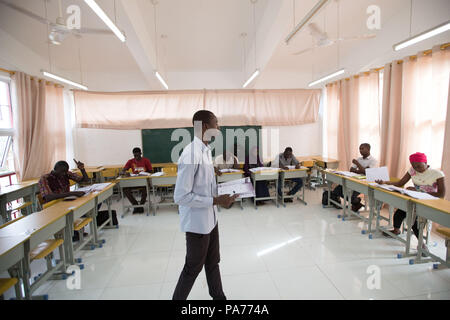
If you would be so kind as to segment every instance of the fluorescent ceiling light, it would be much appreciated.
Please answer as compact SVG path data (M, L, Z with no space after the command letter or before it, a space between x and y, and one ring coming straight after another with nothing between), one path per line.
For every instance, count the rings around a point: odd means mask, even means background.
M393 47L395 51L398 51L412 45L447 31L450 30L450 21L448 21L438 26L424 32L416 36L410 38L406 40L394 45Z
M42 71L43 75L45 76L56 80L70 85L84 90L88 90L88 87L85 86L66 79L53 74L49 73L45 71Z
M327 0L320 0L310 11L296 26L294 30L287 36L285 40L286 44L290 43L289 42L295 34L299 31L312 19L314 15L316 15L321 8L329 1Z
M310 83L308 86L310 87L327 80L342 74L346 72L344 71L346 70L342 69L340 70L322 78Z
M250 84L259 74L261 72L257 69L248 80L247 80L243 86L243 88L247 87L249 83Z
M98 5L94 0L84 0L85 2L98 16L113 32L123 43L126 39L125 36L110 19L106 14Z
M156 70L155 73L155 74L158 79L163 85L166 89L167 90L169 89L168 86L164 80L161 76Z

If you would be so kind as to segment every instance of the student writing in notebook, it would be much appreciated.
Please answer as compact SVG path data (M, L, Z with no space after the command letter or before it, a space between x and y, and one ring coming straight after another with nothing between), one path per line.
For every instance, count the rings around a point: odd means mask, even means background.
M352 172L363 175L365 174L365 168L373 168L377 167L377 161L370 153L371 146L367 142L360 145L359 149L361 156L357 159L352 159L352 165L349 172ZM358 196L360 196L358 192L354 191L351 197L352 211L356 212L362 207L361 200ZM333 191L334 196L338 197L343 197L343 190L341 185L338 185Z
M133 174L138 174L141 172L146 172L150 173L153 171L151 163L149 159L142 156L142 152L140 148L137 147L133 149L133 154L134 158L128 160L121 172L121 175L125 175L128 176L129 174L126 170L132 169ZM135 190L139 190L141 194L140 204L143 205L146 203L147 195L147 191L145 187L139 188L124 188L123 191L125 195L132 205L138 205L137 201L134 197L132 193ZM138 213L144 213L144 207L140 207L135 209L134 207L133 214Z
M439 170L430 168L427 164L427 158L425 154L417 152L409 156L411 167L398 182L382 181L381 180L375 181L379 184L384 184L393 185L399 187L403 187L411 178L414 185L415 186L406 188L415 191L425 192L433 196L441 198L445 197L445 190L444 173ZM394 229L389 232L396 234L396 235L400 234L400 228L402 223L406 216L406 212L402 210L397 209L394 215ZM415 219L412 229L417 239L419 236L418 232L417 219ZM425 244L423 249L426 249Z
M273 162L272 167L278 167L284 170L289 170L288 166L295 166L295 169L299 169L301 165L294 155L291 147L287 147L284 152L279 154ZM288 193L289 196L294 195L299 191L303 184L303 180L300 178L294 178L288 179L296 183L293 187ZM282 195L282 187L281 174L278 183L278 193L281 198ZM284 200L286 202L294 202L289 198Z

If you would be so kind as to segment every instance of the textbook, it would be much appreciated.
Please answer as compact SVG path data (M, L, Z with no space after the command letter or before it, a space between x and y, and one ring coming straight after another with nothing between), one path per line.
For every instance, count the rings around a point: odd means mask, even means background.
M88 194L92 192L97 192L101 191L110 185L112 183L97 183L99 184L95 184L79 188L78 188L74 191L82 191L86 193L84 194Z
M363 175L352 172L346 171L329 171L331 172L339 174L345 176L360 179L364 179L367 178Z
M254 173L257 172L262 171L266 171L279 170L279 168L267 167L256 167L258 168L253 168L249 170Z
M429 194L424 192L420 192L397 187L392 185L384 185L386 184L381 185L376 183L371 183L370 185L376 186L389 191L394 192L398 192L416 199L425 200L431 200L440 199Z

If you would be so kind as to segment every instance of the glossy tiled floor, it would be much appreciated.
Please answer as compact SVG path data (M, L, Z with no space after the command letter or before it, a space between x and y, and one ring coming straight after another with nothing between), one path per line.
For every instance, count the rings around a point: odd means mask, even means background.
M375 236L372 240L361 234L363 223L357 220L343 221L337 218L340 211L335 209L323 209L320 203L321 190L306 192L307 206L297 202L278 208L269 203L255 210L249 203L244 203L244 211L237 206L219 213L219 224L221 247L221 269L223 286L228 299L450 299L450 269L432 270L432 264L409 265L408 258L397 260L396 255L403 250L402 244L393 239ZM69 290L65 281L50 281L38 290L40 294L47 293L50 299L170 299L184 262L185 248L184 234L179 231L179 218L175 207L167 207L158 211L156 216L128 215L119 220L120 228L101 232L101 237L107 241L102 248L83 252L81 256L85 267L81 272L81 290ZM210 299L204 271L201 272L188 299ZM368 289L369 266L377 266L380 271L380 288ZM433 234L430 244L430 249L441 256L445 255L444 240ZM43 266L37 263L32 267L35 273L40 272ZM121 211L120 202L114 202L114 207ZM417 245L414 238L413 249Z

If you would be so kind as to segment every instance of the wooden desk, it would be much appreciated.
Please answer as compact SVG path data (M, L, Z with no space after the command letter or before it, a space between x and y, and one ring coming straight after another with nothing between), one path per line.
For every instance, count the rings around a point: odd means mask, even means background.
M26 201L32 201L32 210L34 213L37 209L37 199L36 194L38 191L38 179L33 179L35 180L24 181L20 183L16 184L10 186L2 187L0 191L0 214L2 218L4 223L10 220L7 214L7 209L6 207L8 202L14 201L22 198Z
M307 174L308 169L306 168L298 168L300 169L280 170L281 188L281 202L284 207L286 206L284 200L287 198L291 199L296 197L295 195L285 195L284 190L283 191L285 184L285 180L289 179L298 178L302 179L302 196L301 198L297 197L298 199L300 201L306 205L305 198L305 183L304 178L308 176L308 172ZM277 193L278 195L278 191L277 189Z
M263 200L275 200L275 203L278 209L279 205L278 204L278 187L279 169L275 168L272 170L264 170L255 172L251 172L251 176L253 183L253 184L255 191L254 204L254 208L257 209L256 202L256 201ZM265 197L257 198L256 195L256 182L259 181L275 181L275 188L276 188L274 197Z
M98 183L99 183L103 182L103 178L101 174L101 173L104 169L104 167L85 167L85 170L88 175L92 175L94 181ZM72 169L71 171L79 175L82 175L81 171L78 169Z
M5 238L21 236L26 238L27 242L24 242L23 261L23 273L22 277L25 291L25 297L29 300L35 290L59 271L62 276L69 265L66 260L66 248L72 241L71 236L68 232L68 226L66 223L66 216L69 212L58 210L53 207L50 207L42 211L34 213L23 218L7 226L0 230L0 238L2 243ZM34 282L30 285L31 270L30 265L30 250L36 247L45 240L51 239L54 237L64 239L63 249L60 247L61 260L53 267L42 275Z
M412 198L408 196L401 194L397 192L393 192L374 186L370 186L373 189L374 205L376 209L377 219L376 230L380 231L383 233L389 234L392 237L404 243L405 243L405 256L410 256L410 249L411 231L413 223L412 220L413 209L413 205ZM380 211L382 203L386 203L394 208L396 208L405 211L407 214L406 218L407 220L407 236L406 240L392 233L387 229L380 226L379 222L380 218ZM400 258L404 255L398 253L398 258ZM371 234L369 234L369 238L373 238Z
M346 215L347 208L347 197L344 195L347 195L346 181L344 176L338 174L331 171L326 170L322 170L325 176L325 180L328 188L328 203L326 207L333 207L329 204L331 203L343 209L343 216L344 218L347 214ZM339 203L331 199L331 187L333 183L337 184L342 186L343 190L344 200L344 204ZM342 216L338 215L338 219Z
M446 266L450 268L450 261L446 261L426 250L425 251L422 249L423 239L423 231L428 219L429 220L435 222L445 227L450 227L450 201L442 199L432 200L423 200L413 199L412 201L415 206L415 212L418 218L419 232L419 237L418 250L417 255L415 259L410 260L410 264L427 262L429 261L422 258L422 253L430 257L432 261L437 261ZM434 265L434 269L438 267L438 265Z
M235 172L222 173L222 175L216 175L216 178L217 184L231 181L244 178L244 171L240 170L241 171ZM240 203L241 210L243 210L243 200L242 198L238 198L234 201L236 202L239 201ZM220 206L217 206L219 212L221 211Z
M17 235L19 236L4 237L0 237L0 273L7 270L10 276L14 278L21 279L23 278L23 271L25 252L25 244L28 240L28 235ZM23 295L22 290L18 290L18 286L16 285L15 293L17 299L22 299Z
M156 198L156 188L158 187L172 185L176 185L177 175L176 173L167 173L161 176L155 176L151 177L152 193L155 200ZM153 213L154 217L156 215L156 211L158 206L164 206L177 205L174 201L172 196L172 201L168 202L163 202L164 200L162 196L161 197L161 202L157 203L154 200L153 207Z
M369 204L369 216L367 219L358 212L355 212L349 208L348 213L349 213L356 218L360 219L367 224L367 231L371 236L372 232L372 225L374 209L374 203L375 203L373 195L373 190L365 179L358 179L350 177L345 177L345 182L347 191L346 195L347 199L351 199L353 191L355 191L361 194L367 195L369 201L368 206ZM367 232L364 230L362 230L362 234L365 234ZM342 218L345 220L345 217Z
M116 180L119 184L119 187L122 200L122 206L123 210L122 215L122 219L125 215L125 208L135 208L140 207L144 208L147 207L147 216L149 215L150 209L150 195L149 191L150 187L150 176L136 176L134 177L120 177ZM147 205L129 205L125 206L125 201L123 191L124 188L138 188L140 187L145 187L147 195L147 201L148 201Z

